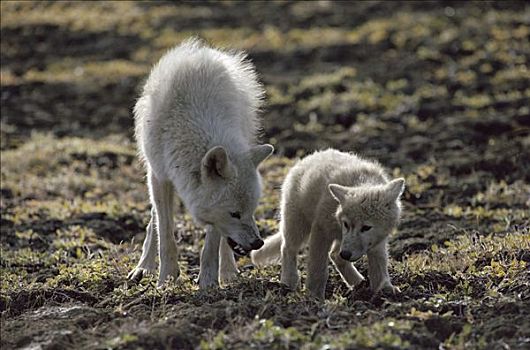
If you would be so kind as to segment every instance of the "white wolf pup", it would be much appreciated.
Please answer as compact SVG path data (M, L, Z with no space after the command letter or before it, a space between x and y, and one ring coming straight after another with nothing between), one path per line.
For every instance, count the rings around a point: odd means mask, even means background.
M163 284L170 275L176 279L179 275L177 246L173 234L173 210L175 193L181 199L195 221L206 228L205 244L201 253L199 283L201 288L218 285L220 279L225 282L238 273L232 250L239 254L244 254L263 245L253 216L261 191L257 166L274 151L272 145L256 145L256 134L260 125L257 113L263 96L263 90L257 79L253 66L242 53L224 52L208 47L196 40L190 40L167 52L153 68L134 109L135 119L135 133L140 155L145 161L147 172L147 181L152 207L151 217L143 247L142 255L137 267L130 272L129 278L139 280L145 272L155 271L158 249L160 260L158 285Z
M353 154L345 153L330 149L312 154L299 162L288 173L282 188L280 232L267 238L262 248L251 253L252 260L258 266L276 262L281 254L281 282L294 290L300 281L297 269L297 255L303 243L309 241L309 250L307 274L307 288L312 296L323 299L328 276L328 255L346 283L351 287L361 282L364 278L351 263L368 254L368 271L371 289L375 292L386 290L394 292L400 291L391 284L387 267L388 261L386 244L388 236L397 226L401 209L399 198L404 189L404 179L389 180L381 166L375 162L364 160Z

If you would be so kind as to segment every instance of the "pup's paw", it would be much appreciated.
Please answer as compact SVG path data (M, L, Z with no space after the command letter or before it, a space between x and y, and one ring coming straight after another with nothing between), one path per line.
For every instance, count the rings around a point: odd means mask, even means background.
M397 287L392 285L393 284L387 284L380 289L379 293L381 293L391 295L397 295L401 294L401 290Z
M309 290L308 293L309 296L319 302L321 302L325 300L325 291L321 290Z
M280 280L281 284L282 284L286 286L290 289L292 290L296 290L298 288L299 282L299 276L294 274L292 275L282 274Z
M387 296L392 297L397 296L402 293L401 292L399 288L393 285L389 282L386 282L377 290L375 294L381 296Z
M383 304L385 300L395 300L399 299L399 296L401 292L399 288L389 283L386 283L374 293L370 299L370 302L377 306L379 306Z

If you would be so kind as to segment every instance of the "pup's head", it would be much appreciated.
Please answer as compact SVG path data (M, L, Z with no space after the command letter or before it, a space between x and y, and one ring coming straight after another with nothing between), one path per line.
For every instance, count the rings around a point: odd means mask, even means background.
M250 250L259 249L263 244L254 218L254 214L261 192L261 180L256 167L273 152L273 147L269 145L261 145L254 147L245 153L229 155L223 147L217 146L210 149L202 159L200 174L201 180L200 197L195 200L196 204L190 209L194 217L199 223L212 225L222 236L227 238L228 243L235 252L241 255L246 255Z
M362 257L369 250L387 237L398 224L401 208L400 197L404 190L405 183L404 179L400 178L383 185L379 185L355 187L347 187L335 184L329 184L329 190L332 196L340 204L335 215L342 230L342 238L340 255L344 260L355 261Z

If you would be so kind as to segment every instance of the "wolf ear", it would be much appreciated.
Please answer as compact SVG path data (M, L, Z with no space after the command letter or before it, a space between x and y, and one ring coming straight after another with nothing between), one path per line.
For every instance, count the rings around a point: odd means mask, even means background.
M209 150L203 158L201 164L201 174L203 178L206 177L212 178L219 177L227 179L235 175L235 170L229 159L225 149L221 146L215 146Z
M260 145L253 147L250 151L250 157L255 167L256 167L263 161L273 153L274 149L273 145L267 144L263 144L265 145Z
M328 188L333 198L339 203L343 202L348 192L348 188L347 187L336 184L330 184L329 183Z
M396 201L402 194L405 188L405 181L403 178L399 178L393 180L386 185L386 190L387 196L390 201Z

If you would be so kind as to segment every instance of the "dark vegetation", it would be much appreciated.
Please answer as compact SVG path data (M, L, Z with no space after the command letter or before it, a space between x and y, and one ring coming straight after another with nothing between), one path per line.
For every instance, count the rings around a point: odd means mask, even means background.
M335 2L230 2L173 4L144 2L82 3L2 2L1 7L1 344L2 348L251 348L476 348L521 349L530 347L530 239L529 224L530 188L530 7L524 2ZM262 167L266 186L257 215L264 236L277 230L278 188L294 160L312 150L333 147L379 159L393 175L407 178L403 222L391 241L391 274L402 295L373 297L364 285L349 292L333 270L324 304L310 299L303 292L289 293L278 282L278 266L256 271L246 257L239 260L241 278L222 289L200 292L195 284L203 233L184 212L178 214L175 232L181 239L181 281L161 289L154 288L154 277L145 277L138 286L127 285L126 275L138 260L149 211L142 169L134 154L131 109L150 66L170 47L195 33L216 45L246 49L256 65L267 90L263 140L274 144L278 153ZM360 262L360 271L366 271L366 261Z

